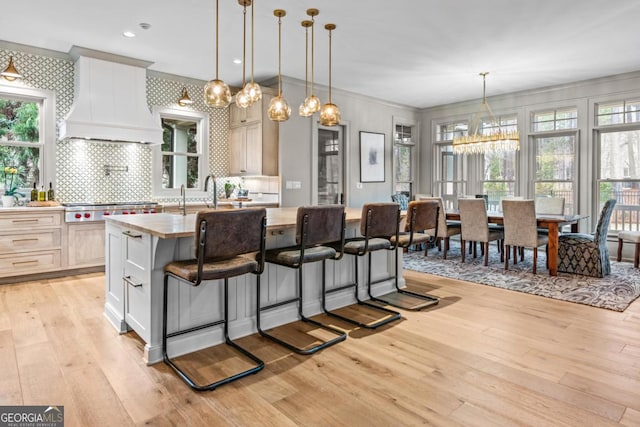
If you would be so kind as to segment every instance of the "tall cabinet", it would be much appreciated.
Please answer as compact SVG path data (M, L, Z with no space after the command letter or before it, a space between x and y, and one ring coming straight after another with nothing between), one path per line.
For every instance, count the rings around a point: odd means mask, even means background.
M267 115L267 110L269 103L273 96L265 93L261 101L245 109L238 108L233 102L230 106L230 130L229 135L230 175L261 175L274 176L278 175L278 123L270 120Z

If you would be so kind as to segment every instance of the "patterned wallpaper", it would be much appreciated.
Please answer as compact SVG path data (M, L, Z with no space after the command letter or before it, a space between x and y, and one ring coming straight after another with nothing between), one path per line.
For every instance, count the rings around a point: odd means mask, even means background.
M152 200L151 148L146 145L121 143L103 143L70 140L57 142L56 153L56 194L58 199L67 202ZM150 109L154 105L208 112L210 116L209 168L217 176L225 176L228 170L229 155L227 146L228 132L228 109L214 109L204 104L203 85L187 84L165 78L147 76L147 101ZM9 56L13 55L16 66L25 78L20 84L29 87L53 90L56 95L56 136L60 122L71 108L74 92L74 61L12 50L0 49L0 64L8 64ZM187 107L178 107L177 102L183 86L187 87L194 104ZM105 165L114 166L115 171L105 174ZM128 167L127 171L122 170L124 166Z

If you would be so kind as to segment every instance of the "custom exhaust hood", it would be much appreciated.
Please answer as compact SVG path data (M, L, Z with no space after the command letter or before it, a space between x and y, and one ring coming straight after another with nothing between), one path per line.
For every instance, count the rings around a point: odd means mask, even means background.
M70 111L60 125L60 139L87 139L100 141L157 144L162 143L162 127L154 119L148 107L146 95L146 68L152 63L74 46L69 53L76 60L75 71L75 88L74 101Z

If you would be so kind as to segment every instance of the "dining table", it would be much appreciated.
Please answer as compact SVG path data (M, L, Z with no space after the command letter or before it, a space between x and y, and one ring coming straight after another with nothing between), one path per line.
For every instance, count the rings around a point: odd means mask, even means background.
M541 214L536 216L537 222L537 227L548 229L548 240L547 255L549 276L557 276L558 272L558 249L560 229L565 226L570 225L572 234L579 232L579 221L589 216L576 214L572 215L561 215ZM487 211L488 223L503 225L503 216L502 212L493 212ZM458 211L446 211L446 220L460 220L460 215Z

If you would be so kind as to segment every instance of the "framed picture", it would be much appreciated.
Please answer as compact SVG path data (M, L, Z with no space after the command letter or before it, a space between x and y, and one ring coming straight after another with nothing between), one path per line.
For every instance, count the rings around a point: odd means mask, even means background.
M381 133L376 133L360 131L360 182L385 182L385 135Z

